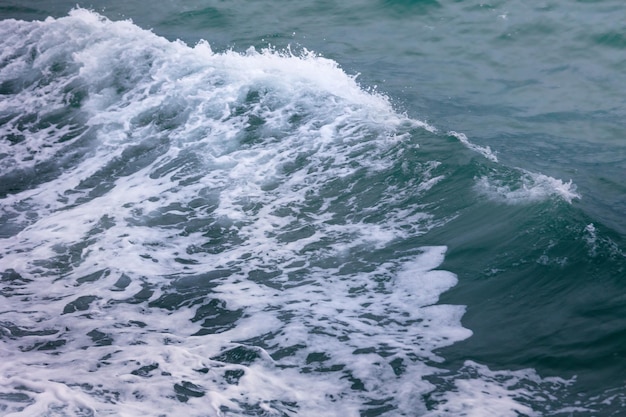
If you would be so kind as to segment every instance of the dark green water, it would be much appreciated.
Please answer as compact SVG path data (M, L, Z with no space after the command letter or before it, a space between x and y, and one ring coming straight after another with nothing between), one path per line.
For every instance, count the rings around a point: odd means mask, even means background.
M204 415L620 416L626 403L626 258L624 251L626 230L625 51L624 6L615 0L562 2L473 1L277 2L77 2L82 9L67 17L75 2L0 2L0 198L0 267L5 307L0 312L2 372L0 411L17 415ZM58 369L75 369L61 378Z

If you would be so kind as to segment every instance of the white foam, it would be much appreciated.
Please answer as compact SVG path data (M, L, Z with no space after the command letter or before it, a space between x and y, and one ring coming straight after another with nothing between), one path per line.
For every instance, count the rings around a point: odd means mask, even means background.
M486 195L495 201L511 204L517 204L541 201L554 196L558 197L570 203L574 199L582 198L576 191L576 185L570 180L566 182L540 173L533 173L523 169L518 169L516 174L517 180L512 182L510 178L503 180L494 176L482 176L477 179L476 187L481 193ZM490 161L498 162L498 158L489 146L482 146L472 143L465 134L451 131L447 134L454 137L469 149L480 154Z
M441 392L435 395L440 404L436 408L425 415L426 417L447 416L490 417L516 417L522 415L531 417L544 415L533 409L532 405L538 403L548 404L559 391L564 389L574 381L557 378L540 378L536 372L530 369L514 371L492 371L487 367L468 360L458 374L452 377L455 388L446 392Z
M494 162L498 162L498 159L496 155L489 146L481 146L473 143L469 140L465 134L456 132L455 131L451 131L447 134L456 138L464 145L469 149L478 153L482 155L487 159Z
M131 416L186 415L241 415L358 416L376 404L390 408L389 415L423 415L428 411L421 398L435 388L425 378L438 372L436 350L471 336L460 324L465 307L438 304L440 294L456 284L456 275L439 269L447 249L442 246L413 247L400 254L393 253L393 243L423 234L441 223L415 201L444 177L435 175L436 160L414 168L405 187L377 183L371 179L391 176L402 155L402 140L413 127L433 128L398 114L384 95L365 91L333 61L305 51L302 55L272 50L214 53L205 41L192 48L180 42L169 42L128 22L112 22L92 12L76 8L68 17L40 22L0 22L0 35L12 33L0 51L36 47L41 52L32 69L24 55L0 72L0 78L16 77L27 68L38 81L59 61L68 63L67 71L55 74L41 91L35 81L13 95L2 96L1 109L16 114L2 129L18 129L17 112L39 115L56 106L65 109L71 94L86 94L74 113L77 122L66 128L40 127L22 143L3 148L2 167L27 171L43 163L55 163L61 154L75 153L58 173L3 198L3 208L20 231L0 241L2 268L9 277L2 294L0 383L4 392L23 401L4 400L9 415L84 414ZM66 129L88 129L69 140L60 140ZM511 401L495 404L513 410L527 410Z
M520 170L521 174L516 182L483 176L477 179L476 184L477 190L481 193L496 201L508 204L518 204L542 201L552 197L557 197L569 203L574 199L578 199L582 197L576 192L576 187L571 180L567 182L542 174L532 173L524 170Z
M626 255L612 239L607 236L604 236L596 227L592 222L583 229L583 239L587 242L588 254L592 257L607 256L611 258L621 258L626 257Z
M418 208L399 208L410 193L426 192L439 178L430 178L431 163L423 175L430 181L411 190L382 191L373 202L347 201L353 211L344 219L338 193L315 197L336 180L350 181L359 172L372 174L388 169L407 129L427 126L397 114L384 96L365 91L333 61L305 52L302 56L270 50L214 53L205 41L192 48L178 42L170 43L127 22L112 22L80 8L66 18L33 23L11 22L29 34L23 42L40 47L37 65L43 71L56 60L69 58L73 67L57 77L42 97L29 87L2 104L19 111L21 103L34 115L53 104L63 107L62 87L79 84L87 93L78 111L89 130L70 141L58 142L62 130L42 129L24 145L5 149L23 170L54 159L79 140L86 141L88 151L51 180L6 197L5 203L26 225L20 233L2 241L3 268L12 268L26 280L15 289L24 295L5 297L2 319L17 338L1 340L7 358L0 366L6 393L25 388L32 402L11 408L14 415L42 414L57 409L66 414L95 413L102 415L188 415L225 414L225 407L235 414L296 412L300 415L359 415L366 401L395 399L392 407L412 411L432 385L419 381L433 369L416 358L439 360L431 351L470 335L460 324L463 307L434 305L440 293L455 283L453 274L433 270L442 262L444 248L426 248L414 259L392 260L366 268L348 265L366 248L377 251L397 239L419 234L432 227L433 218ZM218 302L217 319L233 321L215 334L194 336L205 319L191 320L213 300ZM170 285L184 279L196 280L186 305L170 310L146 304L187 291ZM213 240L204 234L210 226L238 237L215 252L197 249ZM249 363L229 363L218 358L237 347L254 353ZM146 164L136 169L123 168L160 142L166 145ZM264 121L254 142L240 143L256 118ZM195 277L212 270L230 271L209 283ZM312 196L324 202L319 210L303 212ZM179 229L194 219L204 225L185 234ZM49 142L48 152L32 154L27 146L40 147L43 140ZM383 208L391 214L377 222L365 220ZM272 278L254 279L258 271L277 272ZM404 370L398 376L389 363L395 358ZM24 203L39 216L29 219L21 207ZM296 345L291 355L270 356ZM262 337L265 348L245 342ZM289 277L305 271L301 282ZM17 336L32 330L33 336Z

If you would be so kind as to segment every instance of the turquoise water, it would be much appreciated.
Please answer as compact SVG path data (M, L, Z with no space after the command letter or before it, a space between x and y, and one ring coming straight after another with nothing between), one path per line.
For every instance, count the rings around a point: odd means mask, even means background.
M77 2L28 2L0 1L0 295L0 409L3 415L385 416L619 416L626 405L625 243L626 151L622 86L626 85L624 7L616 1L541 2L397 1L359 2L195 2Z

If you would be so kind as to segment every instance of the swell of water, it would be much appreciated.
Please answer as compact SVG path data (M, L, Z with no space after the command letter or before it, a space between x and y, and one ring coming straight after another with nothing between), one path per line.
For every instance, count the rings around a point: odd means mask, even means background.
M574 185L540 174L504 168L489 148L474 145L464 134L450 132L445 140L428 125L396 112L387 97L363 88L333 61L306 51L247 50L215 53L205 41L192 47L163 39L126 21L112 22L93 12L77 8L67 17L40 22L2 21L0 25L0 123L1 270L3 306L0 315L2 360L0 407L9 415L65 414L72 415L438 415L537 415L535 404L571 383L560 378L542 379L532 371L496 372L470 361L457 373L444 367L439 350L469 337L472 332L461 325L464 306L438 303L440 295L457 284L456 274L442 269L447 247L429 233L454 220L459 213L439 210L441 187L455 175L440 161L450 153L456 158L485 157L460 183L471 185L465 191L510 204L579 198Z
M420 378L432 372L433 349L469 336L459 323L463 307L435 305L439 294L457 281L452 273L436 270L446 250L442 247L423 247L392 256L391 242L425 232L437 222L417 204L406 204L437 182L431 180L431 164L417 167L414 190L401 184L372 182L371 177L400 169L397 159L409 130L424 127L395 113L384 97L364 91L332 61L306 53L299 56L271 51L215 54L205 42L192 47L167 41L126 22L111 22L86 10L74 10L68 18L38 22L3 21L2 91L3 145L3 280L9 284L2 295L4 411L29 413L57 409L67 413L97 413L120 415L178 413L181 408L191 415L227 412L356 415L361 408L415 409L431 386Z

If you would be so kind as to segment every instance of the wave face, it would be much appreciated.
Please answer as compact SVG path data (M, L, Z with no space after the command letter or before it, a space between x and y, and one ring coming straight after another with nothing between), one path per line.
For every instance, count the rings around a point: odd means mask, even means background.
M403 168L409 131L426 126L395 113L386 97L364 91L332 61L307 53L260 51L213 53L206 42L192 47L160 38L127 22L112 22L87 10L74 10L68 17L37 22L2 22L2 160L4 304L2 313L4 410L58 410L70 414L136 415L230 413L246 415L358 415L361 409L389 408L402 412L423 408L420 395L432 388L422 377L433 372L434 350L470 335L460 324L463 306L435 305L440 293L456 283L456 275L439 269L446 247L416 247L397 254L393 245L428 231L439 222L419 204L419 196L438 181L432 174L434 163L415 164L408 179L399 181L392 175Z
M387 97L362 87L332 60L307 52L260 50L214 52L205 41L193 46L166 40L127 21L113 22L93 12L77 8L66 17L34 22L0 21L0 190L0 268L2 284L0 410L7 415L361 416L398 415L456 416L461 415L500 416L541 415L537 408L573 382L558 378L541 379L533 370L496 372L470 360L454 371L439 352L473 334L461 324L465 306L439 303L441 294L458 284L456 275L442 267L447 251L446 241L432 233L458 218L467 194L515 205L555 200L564 205L579 197L574 185L542 175L502 167L490 149L474 145L462 134L451 132L445 140L431 126L396 112ZM479 160L460 181L447 158ZM441 211L442 198L462 189L452 210ZM591 223L584 236L597 232Z

